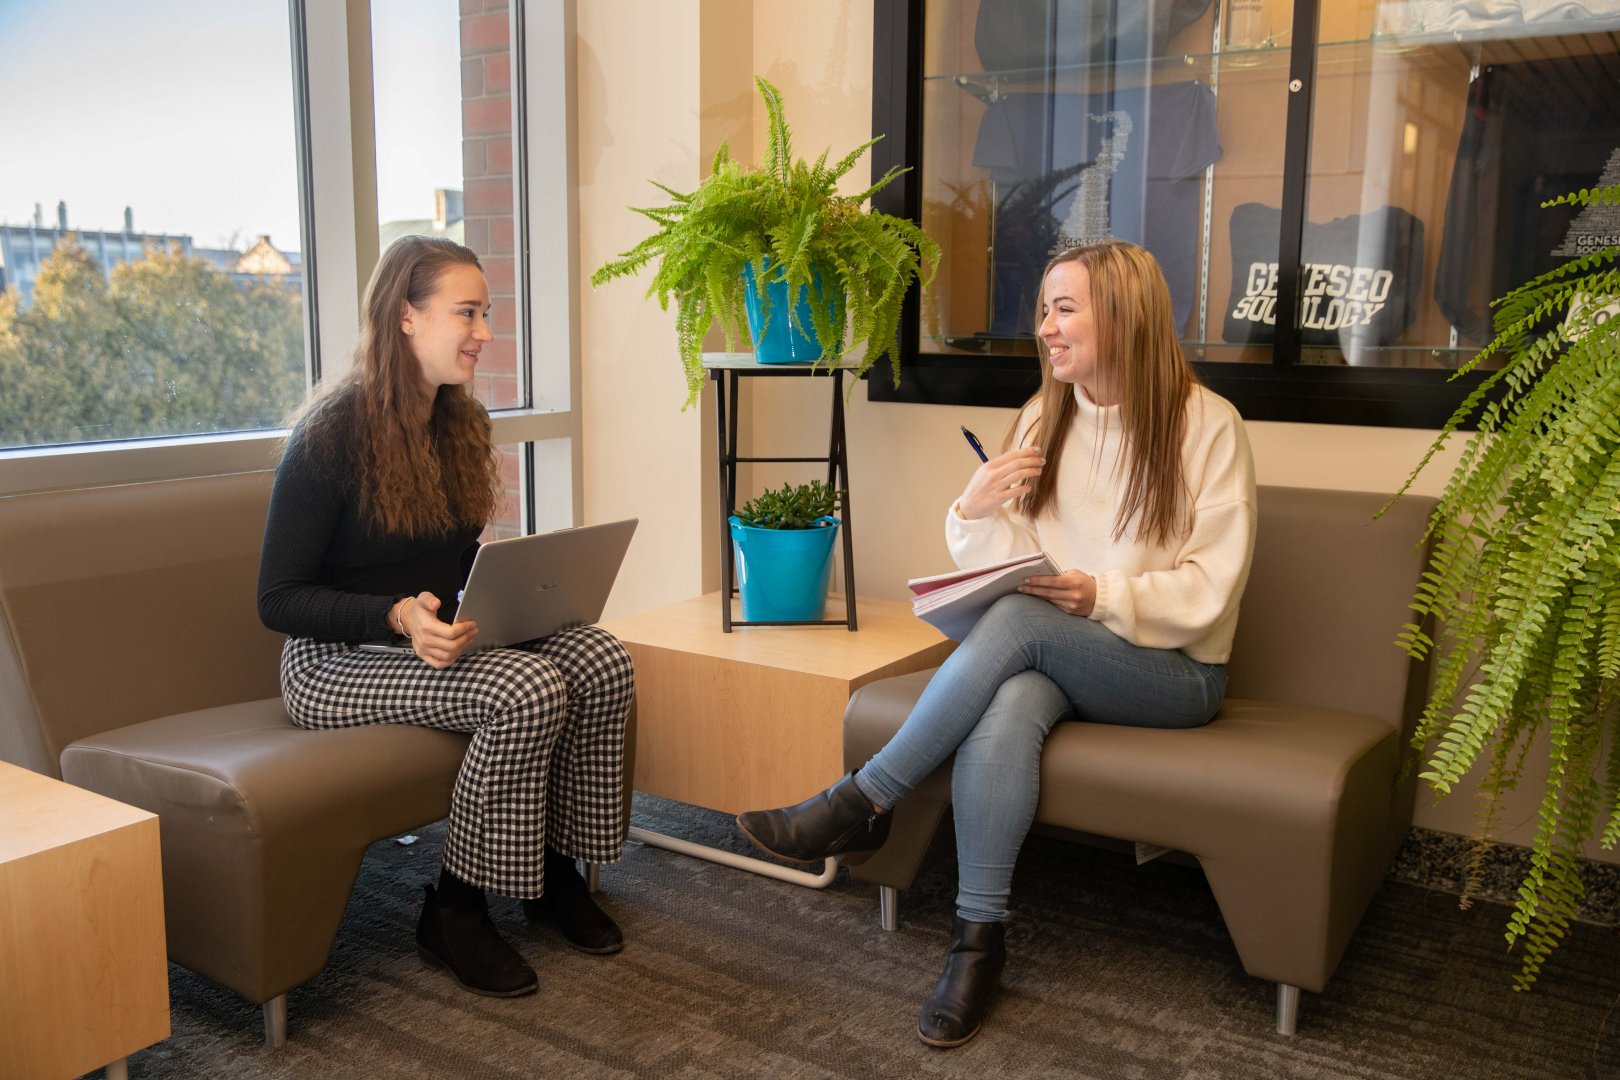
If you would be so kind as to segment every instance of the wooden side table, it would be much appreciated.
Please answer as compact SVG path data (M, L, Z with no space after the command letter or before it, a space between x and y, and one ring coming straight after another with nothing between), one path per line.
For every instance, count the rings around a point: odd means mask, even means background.
M793 804L836 781L843 771L842 718L850 694L870 681L940 665L956 645L914 616L906 602L861 598L862 626L855 634L818 625L722 630L713 617L721 595L714 593L601 624L623 642L635 662L637 687L636 790L728 813ZM797 883L824 886L832 881L833 859L818 876L635 829L631 835L648 843Z
M106 1066L109 1079L127 1076L126 1056L170 1036L170 1018L158 823L156 815L0 761L0 1075L12 1080L57 1080Z

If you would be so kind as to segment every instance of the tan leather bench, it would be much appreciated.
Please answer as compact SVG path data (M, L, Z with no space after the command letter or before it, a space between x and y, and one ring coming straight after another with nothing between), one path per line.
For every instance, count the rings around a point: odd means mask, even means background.
M169 958L264 1006L267 1042L278 1046L285 1036L286 992L323 969L367 845L444 818L468 737L448 732L388 725L312 733L293 726L280 704L278 674L281 638L258 623L255 599L257 568L272 474L268 471L0 498L0 756L159 815ZM626 737L627 759L633 755L633 725Z
M1043 751L1037 825L1164 846L1198 859L1247 973L1279 984L1277 1031L1294 1031L1300 990L1322 991L1411 824L1415 780L1400 777L1403 750L1425 693L1428 673L1394 645L1427 553L1416 548L1435 500L1404 497L1382 521L1370 520L1386 496L1262 486L1256 550L1229 669L1229 696L1215 720L1203 728L1182 731L1059 722ZM932 860L951 850L949 761L897 808L890 842L852 874L879 885L884 926L895 927L897 897ZM857 768L899 728L932 673L927 671L868 684L851 697L845 716L845 767Z

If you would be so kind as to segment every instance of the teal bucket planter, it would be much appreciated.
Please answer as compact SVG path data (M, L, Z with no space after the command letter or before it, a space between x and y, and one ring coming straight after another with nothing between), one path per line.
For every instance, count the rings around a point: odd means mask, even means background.
M729 519L743 622L796 622L822 620L828 591L833 547L838 531L838 519L829 516L818 519L819 527L804 529L765 529L744 525L734 516Z
M825 296L822 276L818 270L813 273L813 290L800 285L791 320L788 314L790 306L787 282L771 280L771 263L766 260L763 289L756 278L752 261L745 264L743 272L746 312L756 360L764 364L812 363L823 359L823 350L816 342L812 326L812 300L820 296L829 310L833 325L842 328L842 296ZM832 350L837 356L842 341Z

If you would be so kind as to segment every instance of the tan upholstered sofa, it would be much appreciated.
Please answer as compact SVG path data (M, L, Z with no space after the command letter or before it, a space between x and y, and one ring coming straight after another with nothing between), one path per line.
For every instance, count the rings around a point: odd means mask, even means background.
M1384 496L1262 486L1256 551L1229 670L1229 697L1215 720L1201 729L1179 731L1061 722L1049 737L1043 757L1037 825L1168 847L1198 859L1247 973L1279 984L1277 1030L1293 1033L1300 990L1322 991L1411 823L1415 781L1400 776L1403 750L1426 689L1426 671L1393 645L1427 554L1416 548L1434 500L1406 496L1381 521L1371 521ZM884 926L894 928L897 896L932 859L951 849L949 761L896 809L891 840L853 875L879 885ZM851 698L845 716L845 766L856 769L899 728L932 671L868 683Z
M286 992L323 969L367 845L443 818L467 740L462 734L389 726L314 732L293 727L278 699L279 636L264 629L256 617L255 578L272 474L267 471L0 498L0 757L158 814L169 958L264 1006L267 1041L274 1047L285 1037Z

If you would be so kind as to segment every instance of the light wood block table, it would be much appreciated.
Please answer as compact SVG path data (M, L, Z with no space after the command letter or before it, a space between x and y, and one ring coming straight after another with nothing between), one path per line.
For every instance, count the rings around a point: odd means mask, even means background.
M125 1057L170 1035L169 996L157 816L22 768L0 762L0 1075L11 1080L60 1080L106 1065L108 1077L126 1076Z
M860 629L853 633L841 626L738 627L728 634L720 629L718 592L601 624L623 642L635 662L637 689L635 790L728 813L793 804L832 784L843 772L841 720L850 694L871 681L939 665L956 645L911 614L909 602L859 598ZM832 866L819 877L736 856L720 859L711 851L636 829L632 834L645 841L806 885L830 883Z

